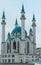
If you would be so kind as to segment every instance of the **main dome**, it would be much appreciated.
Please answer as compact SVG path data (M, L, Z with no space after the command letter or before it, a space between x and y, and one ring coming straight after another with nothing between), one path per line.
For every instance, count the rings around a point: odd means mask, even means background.
M21 31L21 27L19 26L17 27L16 27L12 30L11 34L16 33L20 33ZM26 29L25 32L27 35Z

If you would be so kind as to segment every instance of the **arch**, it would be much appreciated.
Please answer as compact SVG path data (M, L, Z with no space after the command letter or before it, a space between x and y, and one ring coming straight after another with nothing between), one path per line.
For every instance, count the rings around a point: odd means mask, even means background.
M16 49L16 41L14 39L13 45L13 49Z
M27 55L29 52L29 42L27 42Z
M18 42L18 54L19 52L19 40Z
M7 47L9 50L9 43L7 43Z
M8 54L9 47L9 43L7 41L7 52Z
M23 62L21 58L21 64Z

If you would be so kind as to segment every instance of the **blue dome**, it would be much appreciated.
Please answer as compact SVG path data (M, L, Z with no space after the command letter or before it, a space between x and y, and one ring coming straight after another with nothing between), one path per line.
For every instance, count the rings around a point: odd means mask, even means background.
M14 33L20 33L21 31L21 27L19 25L17 28L16 26L14 30L13 28L13 32L12 30L11 34ZM26 29L25 32L27 35Z
M15 27L15 29L13 29L12 33L16 33L21 32L21 27Z
M30 28L30 32L32 32L32 28Z
M10 33L8 33L8 38L10 38Z

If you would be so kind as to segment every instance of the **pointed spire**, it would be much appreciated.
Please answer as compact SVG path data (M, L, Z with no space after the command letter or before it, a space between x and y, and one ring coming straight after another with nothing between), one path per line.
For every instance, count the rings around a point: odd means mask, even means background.
M21 13L25 13L24 6L22 3L22 8Z
M5 19L5 11L3 11L2 19Z
M17 19L16 18L15 25L18 25Z
M30 28L30 32L32 32L32 28Z
M33 32L31 27L29 33L32 37L33 34L31 33Z
M34 22L36 22L34 13L33 16L32 23L33 21L32 26L33 28L33 26L36 27L36 23Z
M35 15L33 13L33 17L32 21L37 21L35 19Z

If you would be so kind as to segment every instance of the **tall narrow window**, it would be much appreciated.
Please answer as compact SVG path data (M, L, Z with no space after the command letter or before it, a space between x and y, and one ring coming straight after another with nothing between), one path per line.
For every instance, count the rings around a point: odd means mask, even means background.
M5 63L7 63L7 60L5 58Z
M12 59L12 63L14 63L14 59Z
M7 52L8 54L9 47L9 43L7 43Z
M18 54L19 52L19 40L18 42Z
M10 54L11 52L11 40L10 42Z
M4 60L3 58L3 62L4 64Z
M22 64L22 60L21 58L21 62Z
M13 45L13 49L16 49L16 41L14 39Z
M29 53L29 42L27 42L27 53Z
M8 59L8 63L10 63L10 59Z
M9 50L9 43L7 43L7 47Z

